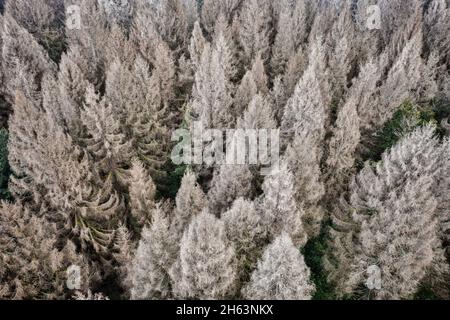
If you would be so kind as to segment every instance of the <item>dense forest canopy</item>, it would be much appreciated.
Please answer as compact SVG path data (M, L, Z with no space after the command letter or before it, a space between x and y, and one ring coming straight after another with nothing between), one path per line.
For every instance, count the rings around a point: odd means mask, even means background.
M450 0L439 0L0 0L0 299L449 299L450 291ZM233 129L280 132L278 169L262 175L263 163L218 164L173 162L174 132L193 132L196 124L202 129L229 130ZM202 140L201 147L210 148L214 143Z

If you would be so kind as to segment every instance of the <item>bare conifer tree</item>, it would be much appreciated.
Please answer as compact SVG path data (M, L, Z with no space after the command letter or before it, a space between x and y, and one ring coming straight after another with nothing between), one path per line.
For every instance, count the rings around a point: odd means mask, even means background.
M65 35L64 34L64 2L60 0L27 1L21 0L15 1L6 1L5 12L10 15L37 40L39 44L43 46L48 52L50 57L56 61L64 48Z
M0 299L102 299L106 298L135 299L310 299L314 289L299 250L303 248L314 269L314 280L327 279L339 298L347 294L354 298L405 299L426 292L448 299L450 274L449 141L450 61L450 0L32 0L0 0L0 198L12 202L0 204ZM197 134L202 129L202 141L191 135L196 157L201 146L203 163L178 166L170 158L177 133ZM266 156L264 130L280 131L280 165L274 162L272 175L261 175ZM76 280L79 273L84 281L71 291L64 284L65 280ZM323 255L328 250L321 267L316 255ZM381 288L376 276L381 271ZM221 160L221 146L227 158Z
M307 35L307 5L305 0L303 0L292 2L287 0L285 1L279 1L280 10L276 32L277 32L274 44L272 50L272 58L271 63L273 71L277 74L283 74L290 58L295 55L302 43L304 42Z
M292 96L295 90L296 86L306 70L305 70L308 66L308 56L306 52L300 47L293 55L291 55L287 61L284 74L282 76L285 89L285 92L283 100L286 100Z
M140 0L136 2L136 14L134 24L134 35L137 41L143 41L145 46L151 46L152 41L154 44L158 39L163 41L168 44L171 50L178 50L183 49L189 39L188 23L184 8L181 0L151 1ZM144 50L142 50L143 55L148 53Z
M295 135L294 139L291 144L287 147L284 158L293 176L293 195L297 204L301 204L305 211L302 218L305 229L309 236L312 237L318 234L324 214L324 210L321 204L321 200L325 193L324 179L320 167L320 153L319 146L315 143L314 138L308 131L304 130Z
M351 96L357 99L358 113L360 120L360 128L365 132L374 132L374 127L373 122L376 118L377 106L380 100L378 83L382 77L382 70L383 70L387 59L385 55L381 55L378 60L370 60L362 66L359 74L357 78L353 80L353 84L351 88Z
M356 158L355 154L361 138L360 129L360 124L355 97L350 96L338 114L338 115L332 137L329 144L329 149L327 162L329 174L328 181L330 188L326 191L331 194L332 190L337 190L339 195L340 188L348 183L348 177L351 176L352 170L354 166Z
M173 262L173 239L170 230L170 221L160 205L157 205L155 209L151 212L152 220L150 227L143 228L142 236L130 267L129 275L131 279L131 298L138 300L163 299L170 297L171 293L169 276L168 271Z
M217 20L213 41L217 53L220 60L220 64L223 66L226 77L231 81L236 77L238 64L237 61L237 54L231 29L226 19L223 15L220 15Z
M233 202L240 197L251 198L253 192L252 187L252 181L253 177L248 165L243 164L241 165L222 164L215 172L208 195L209 201L209 208L211 209L211 213L216 214L219 216L230 207Z
M70 289L82 290L89 288L89 268L84 259L75 252L73 244L68 243L62 250L58 250L56 244L58 240L56 236L56 226L45 218L34 215L29 209L18 203L14 204L0 203L0 222L1 226L0 241L2 248L0 255L0 296L4 299L47 299L70 298ZM70 288L66 287L67 274L66 269L72 265L76 265L80 269L79 280L76 284L77 288Z
M112 19L118 24L126 28L130 26L132 18L134 7L134 2L127 0L99 0L99 2L103 7L109 17Z
M250 283L243 289L243 294L247 299L256 300L310 300L315 290L315 288L310 279L310 272L304 261L304 259L287 234L283 233L272 242L266 249L263 256L259 262L257 268L252 275Z
M307 236L304 230L302 219L305 213L302 207L298 205L294 197L294 178L292 173L288 168L286 164L282 163L280 168L274 170L272 174L267 176L262 187L264 192L259 209L262 213L265 223L269 229L269 234L272 239L278 237L281 233L286 232L294 241L295 245L300 246L306 244Z
M253 97L253 98L249 104L248 107L242 117L243 118L238 119L237 126L238 128L247 129L277 129L277 124L273 114L273 109L269 99L265 98L258 94Z
M245 110L252 99L258 93L258 89L254 74L250 69L245 74L237 88L236 93L234 99L234 107L236 116L240 116Z
M242 0L230 0L220 1L208 0L204 0L201 10L201 19L202 23L206 29L209 33L213 33L216 25L217 17L222 16L230 23L236 11Z
M195 82L193 90L193 97L199 109L194 111L205 127L222 128L228 128L235 120L230 112L233 102L231 94L231 88L232 84L230 80L227 76L227 66L223 64L222 58L219 56L219 52L210 44L206 44L201 57L200 65L195 74Z
M329 41L333 49L333 52L329 54L329 62L332 85L333 97L336 103L341 102L347 92L349 80L348 78L353 65L356 45L352 43L356 37L354 22L353 24L350 2L342 4L343 7L329 34Z
M422 32L418 32L406 45L398 58L390 70L386 80L381 89L381 96L382 100L378 109L377 121L376 125L379 127L392 117L393 114L405 100L418 101L419 96L414 95L419 88L422 76L423 64L424 63L421 57L422 47Z
M112 255L117 263L117 269L116 273L120 279L121 284L124 289L128 291L131 287L131 280L129 276L129 269L130 261L132 261L134 250L134 248L131 237L131 234L125 225L121 224L115 231L114 240L113 251Z
M71 51L62 55L58 75L58 83L60 99L60 111L64 122L70 134L74 139L78 139L82 132L81 115L81 111L85 102L85 94L89 84L79 66L74 62L78 60L76 57L77 51Z
M383 160L374 169L368 165L359 174L351 186L349 224L344 228L337 216L335 224L341 232L333 233L333 254L340 263L339 273L331 273L340 285L341 293L351 291L360 285L362 298L397 299L410 297L416 290L433 264L443 265L443 249L439 240L436 196L432 192L434 180L441 171L437 155L440 151L439 141L434 137L435 133L434 128L427 126L418 129L405 137L394 147L383 155ZM370 267L381 271L381 286L370 291ZM353 241L346 237L353 233Z
M311 58L307 69L295 88L295 92L289 100L285 109L281 127L288 138L292 138L295 132L299 130L308 130L315 138L318 144L324 139L325 133L325 123L327 122L328 114L327 109L331 102L330 95L330 90L326 76L325 49L322 42L319 38L313 45L310 55Z
M45 73L52 73L56 69L54 64L49 58L45 51L27 30L17 24L12 16L6 13L3 19L2 38L3 49L2 50L2 65L5 84L8 93L6 97L12 105L13 104L15 91L20 89L28 98L39 99L38 94L40 82Z
M269 59L270 49L270 39L272 31L271 20L271 9L269 1L265 0L249 0L244 2L238 18L236 21L237 25L239 43L242 48L242 59L244 63L249 64L260 54L263 60Z
M238 198L227 212L224 213L222 218L225 223L226 232L228 237L235 247L238 264L238 270L240 277L240 282L247 281L249 273L255 269L257 261L261 254L267 235L267 227L264 223L263 218L258 211L254 202L242 198Z
M177 194L176 200L176 204L173 215L173 221L174 235L180 240L185 230L193 217L201 213L203 209L207 206L206 196L197 182L196 176L192 171L188 169L183 177L180 188Z
M102 169L107 173L112 172L117 169L130 153L130 143L121 131L121 127L112 107L112 105L97 95L92 87L89 87L86 93L84 109L81 118L83 125L86 127L88 136L84 139L89 151Z
M155 206L156 187L152 179L143 166L139 161L135 160L133 162L130 174L129 190L131 213L137 224L137 226L142 227L146 222L151 221L151 217L149 215Z

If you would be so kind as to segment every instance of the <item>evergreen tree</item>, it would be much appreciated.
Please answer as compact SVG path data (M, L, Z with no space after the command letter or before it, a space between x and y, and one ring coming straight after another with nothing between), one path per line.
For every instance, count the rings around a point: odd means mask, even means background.
M295 55L300 45L304 42L307 35L307 25L308 19L307 4L305 0L295 1L295 2L287 0L285 1L279 1L279 15L277 24L275 41L272 48L272 58L271 63L273 71L277 74L283 74L290 58Z
M390 299L408 298L414 293L433 265L443 265L443 250L439 239L436 196L432 192L434 180L441 172L438 155L440 151L439 141L435 137L434 127L426 126L406 136L395 146L383 155L382 161L373 168L368 164L359 174L351 185L349 223L340 223L344 219L335 216L335 229L340 232L333 233L333 255L340 265L331 274L339 284L340 292L350 292L359 285L365 288L362 293L365 298ZM382 287L372 291L368 285L370 269L374 266L381 271Z
M252 179L253 177L248 165L234 165L224 164L215 172L208 195L209 203L209 207L212 213L219 216L230 207L235 200L240 197L251 198L253 190L252 189Z
M258 93L258 89L254 74L250 69L245 74L238 86L236 92L234 99L234 109L236 116L240 116L244 112L248 105L256 94Z
M197 182L196 176L189 168L185 173L175 200L176 204L173 215L173 231L175 236L180 239L193 217L201 213L203 209L207 206L206 196Z
M146 227L142 232L142 236L130 267L129 274L131 281L131 298L139 300L152 299L162 299L170 297L171 291L170 286L169 269L173 262L174 253L173 250L173 239L170 230L170 223L166 214L158 204L155 209L151 211L152 221L150 227Z
M229 210L224 213L222 218L225 224L227 236L233 244L236 250L236 255L238 263L238 269L241 283L248 281L249 273L255 269L257 260L261 254L267 235L267 227L265 226L263 218L258 211L254 202L239 197L233 204Z
M60 95L59 107L62 118L61 120L64 121L69 133L73 139L79 139L82 133L81 112L85 102L85 94L89 84L80 68L76 63L78 59L76 50L68 52L62 55L59 69L57 85L59 88L59 97Z
M320 202L325 194L324 180L320 166L320 151L319 146L315 143L313 135L306 130L303 130L295 135L293 142L287 147L284 157L287 165L293 177L293 195L297 204L301 204L305 211L302 218L305 229L309 236L312 237L318 234L324 214L324 209Z
M192 63L194 68L197 69L200 67L200 63L204 48L206 44L206 40L204 36L199 22L197 21L194 25L194 29L193 29L189 47L188 47L191 60Z
M241 3L241 0L213 1L215 0L203 0L201 7L201 19L202 23L206 29L209 33L213 33L214 29L216 25L217 17L222 15L227 21L231 21L238 7Z
M151 217L149 215L155 206L156 187L152 179L143 166L139 161L135 160L133 163L130 173L129 191L130 199L131 214L134 219L136 224L140 228L146 224L146 222L151 221Z
M39 44L43 46L54 61L57 61L64 49L65 34L64 33L64 2L56 0L45 0L37 2L32 2L21 0L15 1L6 1L5 13L10 15L37 40Z
M20 26L10 14L6 13L2 20L3 24L2 31L2 42L3 46L2 51L2 65L6 91L6 97L11 104L14 104L14 95L17 90L21 90L27 97L39 100L38 94L41 81L45 73L53 73L56 68L55 64L52 62L45 51L27 30Z
M242 59L244 63L248 65L260 54L263 60L269 59L270 49L270 38L272 35L272 31L271 10L269 1L265 0L248 0L243 3L239 16L236 21L236 28L238 32L237 38L239 43L242 48Z
M266 249L261 260L258 262L258 266L252 275L250 283L243 289L244 298L253 300L310 300L315 289L310 280L310 272L304 261L303 257L298 250L293 244L289 236L285 232L274 240Z
M89 87L86 93L84 109L81 118L82 122L86 128L87 136L84 140L90 153L98 163L100 168L106 173L110 173L119 168L122 162L126 161L130 154L130 144L125 135L122 133L120 124L114 113L113 107L95 93L93 88Z
M336 190L339 195L342 187L346 185L355 163L356 157L355 153L360 142L360 122L357 110L357 106L354 97L350 96L342 108L339 112L333 132L333 136L330 141L327 163L329 174L328 181L329 187L327 191L330 194L327 196L336 196L331 194L332 190Z
M1 227L0 238L1 251L0 256L0 298L5 299L58 299L70 297L70 288L66 287L67 274L66 269L72 265L76 265L80 270L80 278L77 284L79 290L85 289L89 286L90 274L89 266L83 257L77 254L73 245L69 240L62 250L57 249L56 225L44 218L36 216L26 207L20 204L0 203L0 223Z
M269 234L272 239L277 237L284 232L291 236L297 246L305 245L307 237L305 233L302 221L305 213L302 207L298 205L294 197L294 178L292 173L288 168L286 164L282 163L280 168L275 168L271 175L266 176L262 187L264 194L259 209L262 213L265 223L268 227Z
M418 101L420 97L415 94L419 91L421 81L423 66L424 63L421 57L423 32L418 32L412 39L407 42L403 50L391 68L384 84L380 89L380 94L382 98L376 119L378 128L385 123L405 100Z
M313 43L313 46L311 50L309 66L296 86L294 94L289 100L285 109L281 126L290 140L296 131L307 130L319 144L325 138L325 126L329 117L327 109L331 102L329 94L329 87L326 74L325 55L325 47L320 39Z
M238 119L237 126L238 128L247 129L277 129L277 124L274 118L272 107L269 99L265 98L258 94L253 97L253 98L249 104L247 109L243 114L242 118Z
M231 126L235 120L232 116L231 110L233 102L232 95L232 84L230 80L227 76L227 72L229 66L224 65L222 58L219 54L219 51L209 44L205 44L201 58L200 65L195 74L195 81L193 91L193 97L196 107L193 111L206 128L227 128Z

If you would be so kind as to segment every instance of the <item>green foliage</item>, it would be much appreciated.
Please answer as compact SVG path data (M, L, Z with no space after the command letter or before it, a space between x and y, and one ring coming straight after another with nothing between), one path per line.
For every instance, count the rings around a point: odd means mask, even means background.
M10 195L7 189L10 172L8 161L8 153L7 149L8 137L8 132L4 129L0 129L0 199L9 199Z
M63 3L53 2L52 5L53 12L55 16L53 20L49 21L47 25L42 27L42 29L38 31L38 34L33 34L36 38L41 46L46 50L49 56L54 62L59 63L62 55L67 49L67 45L65 33L65 9Z
M393 116L375 136L373 144L368 152L365 156L363 162L370 160L377 162L381 160L381 157L384 152L392 147L405 135L413 131L417 128L426 124L432 123L438 126L437 118L435 112L429 106L420 106L407 101L406 101Z
M443 136L448 133L447 132L442 126L442 120L447 119L450 117L450 99L433 99L435 100L431 101L431 105L432 109L436 116L435 116L438 126L437 130L439 135Z
M204 0L197 0L197 6L200 11L203 6Z
M158 191L157 198L175 199L176 196L181 185L181 182L186 170L188 167L185 165L175 165L170 161L165 165L164 171L168 173L162 182L158 187Z
M324 226L320 235L315 238L310 240L305 246L302 251L305 259L305 262L310 269L311 273L311 278L314 283L316 287L316 291L313 297L313 300L335 300L336 298L333 288L328 282L327 279L326 272L323 266L323 259L327 251L327 238L326 227Z
M167 173L165 177L158 186L157 198L175 199L179 189L180 189L181 183L185 173L189 166L184 164L180 165L177 165L172 162L172 160L168 160L164 166L163 171ZM178 128L180 129L188 130L192 120L188 110L186 110L186 105L183 108L184 115L181 123Z
M65 42L58 38L55 38L53 35L49 34L47 36L46 34L44 40L39 43L45 48L48 53L49 56L54 62L59 63L62 55L66 50L66 46L67 46Z
M450 100L446 99L434 99L431 103L432 109L436 116L436 120L441 120L445 118L450 116Z

